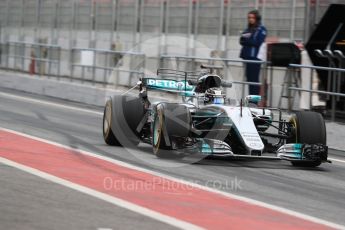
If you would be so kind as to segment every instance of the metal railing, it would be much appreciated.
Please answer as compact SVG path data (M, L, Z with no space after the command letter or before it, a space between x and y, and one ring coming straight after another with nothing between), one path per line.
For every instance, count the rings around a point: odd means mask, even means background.
M345 97L345 93L340 93L340 87L339 80L343 77L345 76L345 75L344 75L340 73L345 73L345 69L339 68L326 67L318 66L307 65L289 64L290 68L297 68L301 69L305 68L311 70L310 79L310 85L309 89L302 88L296 87L291 87L291 85L288 86L289 91L309 92L309 108L312 108L312 97L313 93L321 94L326 95L331 98L331 120L333 121L335 120L336 108L336 102L340 100L340 97ZM328 80L327 91L317 90L313 90L314 72L315 70L327 71L331 74L328 75ZM291 96L287 99L289 100L289 105L291 102Z
M180 70L191 71L195 71L199 69L201 64L221 65L224 67L223 71L218 74L223 75L225 79L230 80L230 75L241 76L241 79L231 79L231 82L236 85L242 85L241 92L242 93L241 97L244 98L245 94L245 86L252 85L263 86L267 79L267 70L268 62L264 61L236 59L224 58L208 58L188 56L161 55L160 60L159 66L165 68L169 68L168 64L176 65L175 68ZM245 70L245 66L250 63L255 64L261 64L261 78L260 82L250 82L246 81ZM175 62L171 62L171 60L175 60ZM240 72L243 74L236 74Z
M83 82L87 81L93 83L129 86L133 84L134 80L138 79L144 74L146 59L144 53L132 52L122 52L103 49L83 48L74 48L65 50L67 52L63 60L61 59L62 48L58 45L17 41L9 41L1 45L1 60L0 67L4 69L18 71L38 75L55 76L58 80L62 76L72 81L79 80Z
M75 80L88 81L92 82L93 84L98 83L105 85L109 84L114 85L119 85L130 86L133 81L133 77L137 77L137 79L144 74L145 66L145 54L136 52L124 52L101 49L87 48L71 48L71 58L70 62L71 68L71 81Z
M9 41L4 44L4 49L2 61L1 65L5 68L10 69L26 72L33 74L52 76L60 76L61 47L57 45L50 44L36 43L17 41Z
M84 82L88 81L94 84L98 83L103 85L130 86L134 84L145 72L147 58L144 53L136 52L122 52L103 49L85 48L73 48L67 51L71 60L66 60L70 68L70 72L65 76L72 81L77 80ZM221 74L225 79L230 80L241 88L242 98L245 96L245 87L249 85L266 86L268 62L214 57L212 58L189 56L184 56L162 55L159 60L158 64L158 68L171 68L188 71L198 71L201 64L221 65L224 67ZM54 76L60 78L61 56L61 47L56 45L15 41L10 41L2 45L1 60L1 66L3 68L43 75ZM320 94L327 95L328 99L331 99L331 119L334 120L336 112L336 104L345 94L340 92L340 81L345 75L345 69L319 66L290 64L289 66L290 70L311 69L310 82L310 88L305 88L293 87L290 80L287 87L289 95L291 91L300 92L309 92L309 108L312 108L312 98L313 94ZM262 69L260 82L249 82L245 80L245 65L249 63L255 63L260 64ZM313 89L314 71L328 71L328 85L325 91ZM264 100L269 101L273 97L272 90L272 81L268 85L270 91ZM292 98L288 96L289 104L290 106ZM230 79L230 75L235 77ZM270 102L268 106L273 106ZM290 71L294 73L297 71Z

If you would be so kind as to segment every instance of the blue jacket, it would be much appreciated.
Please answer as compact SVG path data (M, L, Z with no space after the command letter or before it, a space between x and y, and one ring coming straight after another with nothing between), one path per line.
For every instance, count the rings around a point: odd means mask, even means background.
M240 43L242 46L240 56L242 59L253 60L257 60L258 53L261 46L264 42L267 34L267 30L266 29L263 25L259 25L258 27L253 29L251 28L247 28L241 35L240 39Z

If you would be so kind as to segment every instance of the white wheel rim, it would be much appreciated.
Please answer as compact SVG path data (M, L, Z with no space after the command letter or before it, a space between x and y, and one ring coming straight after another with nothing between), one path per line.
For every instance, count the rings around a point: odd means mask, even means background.
M158 145L161 131L160 124L160 120L156 119L155 118L154 125L153 139L153 143L155 147L156 146Z
M111 107L108 105L107 104L105 111L104 126L103 124L104 129L104 133L108 134L106 133L108 133L110 128L111 114Z

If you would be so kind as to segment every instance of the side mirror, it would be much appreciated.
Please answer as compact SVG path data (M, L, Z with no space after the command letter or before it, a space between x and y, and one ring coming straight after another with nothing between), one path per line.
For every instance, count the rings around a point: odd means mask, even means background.
M258 104L261 102L262 98L260 95L249 95L245 97L245 105L248 105L249 103Z

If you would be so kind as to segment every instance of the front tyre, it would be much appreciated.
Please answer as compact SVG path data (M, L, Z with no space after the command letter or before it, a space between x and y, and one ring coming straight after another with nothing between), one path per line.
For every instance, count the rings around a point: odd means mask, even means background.
M326 130L325 123L321 114L315 112L305 111L301 111L296 113L296 115L291 118L290 123L292 126L293 136L287 141L290 143L317 144L321 144L326 145ZM319 161L292 161L292 166L307 167L316 167L318 166L323 162Z
M174 103L161 103L155 108L154 113L154 118L151 131L152 139L153 151L156 156L162 158L176 158L183 157L183 154L174 152L172 152L173 146L175 146L174 149L178 149L178 147L174 141L178 138L183 138L188 137L190 132L191 126L191 118L189 110L186 106Z
M163 109L161 106L158 106L157 110L154 117L152 128L152 140L153 152L157 157L161 158L165 158L169 157L170 154L168 153L171 148L171 147L167 145L164 133L166 133L165 120Z

